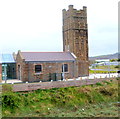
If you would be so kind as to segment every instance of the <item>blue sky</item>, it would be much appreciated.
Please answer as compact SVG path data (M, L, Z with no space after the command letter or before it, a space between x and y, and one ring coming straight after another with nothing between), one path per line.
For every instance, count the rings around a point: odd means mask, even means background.
M89 52L89 56L92 56L108 54L114 53L118 51L118 1L116 0L49 0L1 0L0 3L0 41L1 45L0 50L1 53L8 53L17 52L18 50L25 51L62 51L62 9L68 9L68 5L72 4L77 9L82 9L83 6L87 6L88 24L88 32Z

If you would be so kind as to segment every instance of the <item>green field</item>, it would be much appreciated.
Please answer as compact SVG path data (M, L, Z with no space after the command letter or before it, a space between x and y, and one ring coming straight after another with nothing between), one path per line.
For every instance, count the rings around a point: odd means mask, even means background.
M95 70L89 70L89 73L92 74L98 74L96 73L100 74L104 74L113 73L117 73L117 71L107 71Z
M91 68L96 69L97 69L99 70L92 70L89 69L89 73L91 74L98 73L102 73L106 74L111 73L117 73L117 71L119 67L120 66L116 66L112 65L108 66L107 65L101 66L97 65L97 66ZM114 71L109 71L109 69L112 70ZM99 69L102 69L104 70L100 70ZM105 70L106 70L106 71L105 72Z
M11 85L3 85L2 104L2 111L3 117L118 117L118 110L119 104L117 104L118 100L118 80L114 79L116 80L105 81L101 83L97 83L96 85L83 86L79 87L74 87L47 89L43 89L30 92L20 92L14 93L10 90L12 89Z
M118 69L118 66L110 65L109 67L108 65L100 66L99 65L93 68L98 69L109 69L109 68L114 70Z
M119 64L118 66L110 65L111 66L106 65L102 66L98 65L93 68L95 69L107 69L118 70L118 68L120 68Z

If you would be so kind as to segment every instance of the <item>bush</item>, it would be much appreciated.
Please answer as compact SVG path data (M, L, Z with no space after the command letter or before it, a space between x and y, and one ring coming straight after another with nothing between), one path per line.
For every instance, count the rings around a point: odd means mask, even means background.
M101 88L100 91L101 94L108 96L112 96L113 94L113 92L109 90L109 91L105 88Z
M120 80L120 77L117 77L116 80Z
M118 66L115 66L115 68L120 68L120 65L116 65Z
M13 93L5 93L7 94L3 94L2 97L2 107L5 108L9 108L13 109L17 107L19 107L20 102L19 104L20 100L21 101L19 96Z
M107 81L102 81L108 85L111 84L111 83Z
M103 84L102 84L98 82L98 83L95 84L98 86L103 86Z

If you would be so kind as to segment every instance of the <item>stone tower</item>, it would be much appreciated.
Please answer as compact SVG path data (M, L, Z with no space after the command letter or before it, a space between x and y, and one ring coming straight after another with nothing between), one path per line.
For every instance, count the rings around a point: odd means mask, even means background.
M87 9L84 5L82 10L78 10L73 8L73 5L69 5L69 9L66 11L67 10L63 9L63 50L64 51L68 52L67 51L71 52L75 54L77 58L78 74L78 76L82 76L89 75L89 71L88 69L89 65L88 58L88 35L87 18Z

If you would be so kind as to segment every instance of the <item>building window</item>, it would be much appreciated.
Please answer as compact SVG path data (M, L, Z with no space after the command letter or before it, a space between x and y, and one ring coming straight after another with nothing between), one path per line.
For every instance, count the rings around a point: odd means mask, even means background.
M39 73L42 72L42 65L35 65L35 73Z
M62 72L68 72L68 64L63 64L62 67Z

